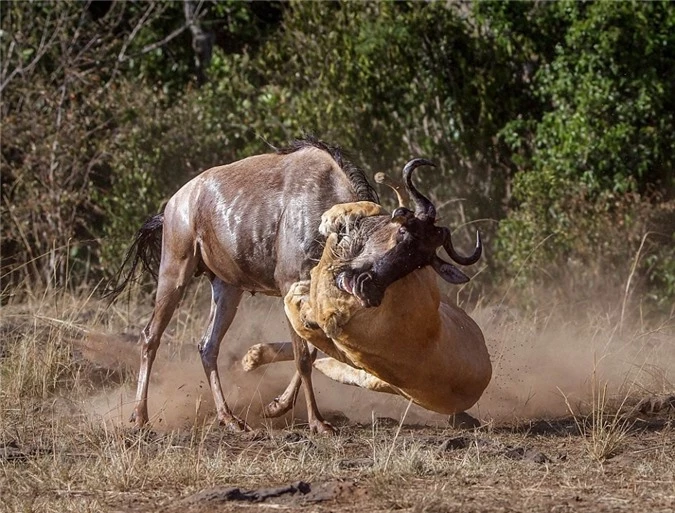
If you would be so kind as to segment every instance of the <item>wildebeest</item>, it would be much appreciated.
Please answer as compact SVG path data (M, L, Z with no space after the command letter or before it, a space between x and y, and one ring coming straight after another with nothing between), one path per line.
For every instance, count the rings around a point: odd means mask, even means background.
M399 394L432 411L449 414L461 412L475 404L489 383L491 376L491 364L483 335L477 324L459 307L442 301L433 271L430 267L418 269L389 285L380 304L374 308L367 308L353 293L353 289L345 275L351 273L353 259L358 255L353 238L359 236L361 216L379 216L382 207L373 203L362 202L335 206L324 215L322 228L331 227L320 262L311 272L311 280L296 282L285 297L286 314L297 333L329 356L315 361L315 367L335 381L377 391ZM260 344L252 347L242 361L245 369L250 370L267 363L288 359L288 343L275 344Z
M320 257L325 237L319 233L320 216L335 204L378 200L362 171L345 160L339 150L314 139L305 139L284 150L252 157L204 171L181 188L167 203L163 213L150 218L139 230L122 267L131 267L125 276L121 271L111 296L119 294L134 275L140 263L148 270L159 259L158 282L154 310L140 337L142 348L135 408L131 420L141 427L148 421L147 397L150 372L162 335L192 276L204 273L212 283L212 301L209 325L199 347L202 363L213 394L219 422L239 431L248 427L231 412L223 396L217 365L220 342L232 322L243 291L285 297L295 282L308 279L310 271ZM354 287L354 293L365 306L376 306L381 300L388 285L435 258L435 248L450 239L437 232L432 244L424 238L399 237L392 243L392 230L398 233L409 221L416 226L415 218L404 214L394 221L384 223L362 240L358 258L344 279ZM311 383L312 356L305 342L292 330L292 340L297 370L295 381L302 384L307 404L309 426L312 432L333 431L318 411ZM449 264L439 263L434 259L436 269L450 279L463 280L467 278ZM265 411L270 417L290 409L290 398L272 403Z

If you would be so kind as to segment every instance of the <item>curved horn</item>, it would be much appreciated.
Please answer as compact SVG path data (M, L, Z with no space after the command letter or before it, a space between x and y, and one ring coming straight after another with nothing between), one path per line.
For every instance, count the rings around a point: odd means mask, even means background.
M401 182L393 179L383 172L379 172L375 174L374 178L377 183L385 185L391 188L395 193L398 199L399 207L405 207L409 203L410 199L409 195L405 188L405 185Z
M404 167L403 172L403 176L407 191L412 198L415 204L415 216L422 220L429 220L433 222L436 216L436 211L434 206L431 201L419 192L414 186L411 179L413 171L418 167L424 165L435 167L435 164L428 160L421 158L417 158L409 161Z
M476 231L476 244L473 253L469 256L463 256L457 253L452 243L450 229L445 228L446 235L443 243L443 247L451 258L453 260L461 265L471 265L476 263L480 258L482 254L482 242L479 231Z

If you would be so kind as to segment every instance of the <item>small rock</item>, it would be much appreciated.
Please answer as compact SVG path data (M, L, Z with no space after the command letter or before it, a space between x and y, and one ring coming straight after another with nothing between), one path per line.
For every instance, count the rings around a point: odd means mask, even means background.
M540 464L550 462L550 459L543 453L534 449L525 447L515 447L513 448L508 448L504 454L507 458L515 460L526 460L534 462Z
M466 437L454 437L446 440L442 442L438 448L438 452L444 452L453 450L466 449L471 445L471 441Z
M311 486L311 490L302 498L303 502L318 502L348 500L353 500L358 497L366 494L365 490L359 489L355 482L349 481L344 482L340 481L327 481L329 482L318 483Z
M302 481L298 481L289 485L271 488L263 488L252 490L243 490L237 487L217 488L199 492L188 497L181 502L185 505L189 505L207 502L218 502L241 501L258 503L266 501L267 499L279 497L285 495L294 495L298 493L304 495L310 492L311 488L310 484Z
M456 429L473 429L477 428L481 426L481 422L477 419L465 412L460 412L452 415L448 418L448 422L450 426Z

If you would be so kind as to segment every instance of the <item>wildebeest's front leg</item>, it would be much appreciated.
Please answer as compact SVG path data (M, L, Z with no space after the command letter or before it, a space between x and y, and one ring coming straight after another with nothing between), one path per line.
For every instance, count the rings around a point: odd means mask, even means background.
M244 371L249 372L261 366L278 361L294 361L293 343L289 342L283 343L263 343L252 346L246 353L241 362ZM274 418L279 417L291 410L297 398L301 384L301 377L298 371L296 371L291 381L284 392L264 407L262 411L262 416L266 418ZM311 358L314 361L317 351L312 345L309 349Z
M300 373L296 370L292 379L284 392L279 396L278 396L265 406L262 411L262 416L265 418L277 418L287 413L294 406L302 383L302 379ZM293 348L292 342L288 344ZM294 357L290 359L294 361Z
M315 313L312 307L314 303L310 300L311 282L306 280L293 283L284 298L285 311L292 330L294 351L296 355L296 364L298 359L296 338L310 342L314 347L308 353L300 352L304 364L309 367L309 375L311 371L311 366L316 357L316 348L339 360L344 360L329 335L340 333L343 325L351 318L351 308L338 308L337 303L352 304L355 300L351 297L334 302L330 302L328 308L323 308L321 312L323 322L319 325L315 317ZM278 397L264 408L263 415L267 417L276 417L284 414L291 408L295 401L301 382L302 371L298 363L298 370L282 395ZM321 261L312 272L312 280L319 279L317 273L330 272L328 268L334 248L338 240L338 233L332 232L328 237ZM248 358L251 364L256 360L261 359L266 360L265 355L259 355L255 350ZM335 219L344 212L344 207L337 209L331 209L336 216L331 215L324 219ZM367 202L361 202L370 205L380 206ZM310 411L310 406L308 401L308 411ZM260 350L265 346L259 346Z
M199 347L203 367L211 389L220 423L230 429L239 431L249 429L245 422L235 416L230 409L225 400L223 394L217 366L217 362L221 341L232 322L242 295L241 290L226 284L214 276L211 280L212 292L212 301L210 317L210 323Z
M285 297L285 309L290 327L297 372L289 386L279 400L270 404L265 413L275 416L292 405L297 395L298 386L301 382L304 391L307 407L308 423L312 432L325 433L334 433L334 428L322 418L317 406L311 379L312 366L316 355L316 349L310 350L306 341L303 337L316 337L320 334L330 342L323 334L320 329L312 327L311 312L302 306L307 306L306 300L309 289L309 281L293 283Z
M311 376L313 363L313 357L308 347L307 342L295 333L291 333L297 370L300 376L305 396L307 410L308 422L311 432L316 433L324 433L333 434L335 430L330 423L326 422L319 411L314 393Z

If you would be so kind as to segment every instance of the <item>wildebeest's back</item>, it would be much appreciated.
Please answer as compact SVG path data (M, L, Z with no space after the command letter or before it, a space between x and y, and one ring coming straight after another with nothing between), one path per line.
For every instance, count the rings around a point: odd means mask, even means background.
M329 153L314 147L306 147L287 154L269 154L250 157L231 164L210 169L195 178L173 197L188 195L190 200L179 202L190 205L187 217L197 237L197 249L206 267L226 282L246 290L275 295L279 295L283 288L300 279L306 279L311 268L320 257L322 238L318 232L321 214L333 205L358 200L358 195L352 183Z

